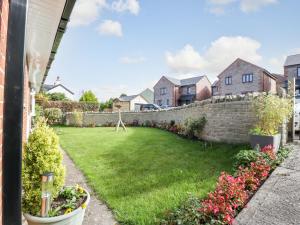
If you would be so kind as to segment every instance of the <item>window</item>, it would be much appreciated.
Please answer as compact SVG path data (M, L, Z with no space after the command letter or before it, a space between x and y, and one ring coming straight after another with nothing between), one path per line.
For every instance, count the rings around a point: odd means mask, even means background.
M227 85L231 85L232 83L232 76L227 76L229 77L225 77L225 84Z
M191 94L191 87L187 87L187 94Z
M162 104L162 100L157 100L157 105L161 106Z
M160 95L164 95L167 94L167 90L164 86L164 88L160 88Z
M297 76L300 77L300 67L298 67L297 70Z
M253 74L244 74L242 77L242 83L249 83L253 82Z
M169 106L169 99L166 100L166 105Z

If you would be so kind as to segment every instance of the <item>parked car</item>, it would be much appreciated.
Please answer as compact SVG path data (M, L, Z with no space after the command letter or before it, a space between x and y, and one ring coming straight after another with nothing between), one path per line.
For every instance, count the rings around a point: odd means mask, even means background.
M148 111L157 110L161 110L161 107L155 104L141 104L140 107L140 111Z

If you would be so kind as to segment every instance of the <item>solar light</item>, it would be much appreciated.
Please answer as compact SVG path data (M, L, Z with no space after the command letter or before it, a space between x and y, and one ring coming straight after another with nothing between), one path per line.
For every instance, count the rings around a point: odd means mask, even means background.
M48 173L44 173L41 177L41 184L42 188L41 201L41 217L48 217L48 213L51 207L51 201L53 188L53 184L54 176L53 172L46 172Z

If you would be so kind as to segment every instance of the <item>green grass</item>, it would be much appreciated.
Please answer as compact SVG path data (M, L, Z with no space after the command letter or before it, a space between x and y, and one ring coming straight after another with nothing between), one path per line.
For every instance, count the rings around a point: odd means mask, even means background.
M191 194L202 197L212 190L221 171L231 171L234 155L243 147L239 145L213 144L205 148L204 144L199 141L187 140L168 132L150 128L129 128L127 133L123 132L116 133L113 128L72 128L62 127L57 129L62 147L68 153L75 163L84 173L89 183L101 199L106 202L114 212L118 221L123 224L154 224L157 219L161 218L166 210L176 208Z

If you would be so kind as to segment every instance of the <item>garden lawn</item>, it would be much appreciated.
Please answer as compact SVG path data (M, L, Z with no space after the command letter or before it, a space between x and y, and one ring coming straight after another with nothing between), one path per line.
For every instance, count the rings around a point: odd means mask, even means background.
M203 142L184 139L174 134L154 128L128 128L128 132L115 133L114 128L75 128L61 127L56 129L60 137L60 143L62 147L70 156L85 175L90 185L96 192L101 200L105 201L114 212L118 221L123 224L155 224L163 215L166 210L173 209L178 206L191 194L196 196L205 197L212 190L221 171L231 171L234 155L244 147L240 145L208 144L206 148Z

